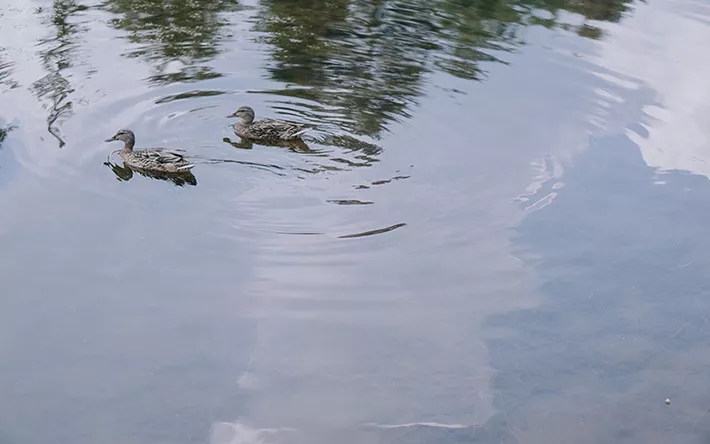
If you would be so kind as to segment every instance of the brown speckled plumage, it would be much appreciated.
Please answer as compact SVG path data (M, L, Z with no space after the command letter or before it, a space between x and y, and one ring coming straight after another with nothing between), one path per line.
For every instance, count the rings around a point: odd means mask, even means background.
M152 149L134 150L135 140L134 133L129 129L121 129L111 138L106 140L107 142L114 141L124 141L124 146L119 152L119 156L127 166L140 170L168 173L179 173L188 171L194 166L187 161L182 154L170 150L158 148Z
M267 118L255 121L254 120L255 115L253 109L245 106L240 108L234 113L227 117L239 117L240 119L233 127L236 134L243 138L255 140L271 141L286 140L295 140L300 138L307 130L305 125Z

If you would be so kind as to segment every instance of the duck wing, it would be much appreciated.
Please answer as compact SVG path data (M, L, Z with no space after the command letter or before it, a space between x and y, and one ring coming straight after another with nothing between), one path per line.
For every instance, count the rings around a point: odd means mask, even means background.
M185 157L179 152L175 150L161 149L151 149L147 150L135 151L134 154L147 161L163 164L178 163L185 162Z
M280 120L266 118L255 122L251 126L252 131L265 135L270 138L277 139L289 139L298 137L307 131L307 127L303 124L288 122Z

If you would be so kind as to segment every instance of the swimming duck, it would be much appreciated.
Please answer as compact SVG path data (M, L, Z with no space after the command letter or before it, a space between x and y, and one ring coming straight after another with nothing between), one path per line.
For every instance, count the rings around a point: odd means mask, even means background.
M124 142L124 147L120 150L119 155L127 166L140 170L168 173L180 173L189 171L194 166L187 161L182 154L174 151L158 148L138 150L134 150L135 140L135 134L129 129L120 129L113 137L106 140L106 142L116 141L120 141Z
M305 125L267 118L256 121L254 121L255 114L253 109L247 106L242 106L234 113L227 118L239 117L241 119L233 126L236 134L246 139L272 141L279 140L293 140L297 139L307 131Z

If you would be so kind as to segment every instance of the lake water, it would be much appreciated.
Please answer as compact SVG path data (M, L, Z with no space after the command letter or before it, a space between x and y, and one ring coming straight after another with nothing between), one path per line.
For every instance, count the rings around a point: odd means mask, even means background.
M654 443L701 443L710 441L710 254L710 51L710 3L702 0L605 1L386 0L1 0L0 17L0 444L205 444ZM102 142L121 128L132 128L139 147L161 146L186 150L195 163L193 184L148 178L124 168L115 152L119 144ZM226 116L245 104L261 115L309 124L304 147L278 147L249 143L235 135Z

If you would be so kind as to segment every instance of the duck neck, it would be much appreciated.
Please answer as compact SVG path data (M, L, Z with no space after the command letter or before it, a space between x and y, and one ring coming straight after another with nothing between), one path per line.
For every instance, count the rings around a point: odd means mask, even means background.
M247 126L253 123L254 119L254 117L252 116L245 116L247 117L242 117L239 122L240 125L243 126Z
M135 144L135 141L133 140L127 140L125 141L124 142L124 146L121 151L128 152L132 152Z

